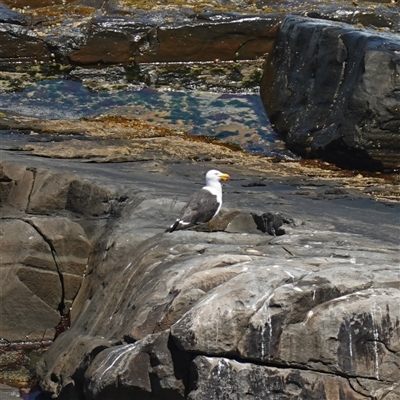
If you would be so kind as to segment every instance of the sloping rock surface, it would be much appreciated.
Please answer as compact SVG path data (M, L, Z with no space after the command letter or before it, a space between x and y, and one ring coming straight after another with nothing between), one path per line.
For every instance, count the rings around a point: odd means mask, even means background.
M348 25L320 20L289 16L283 22L276 39L274 51L265 66L261 90L261 95L273 127L284 137L288 147L304 156L321 156L340 165L347 167L388 168L395 169L400 167L400 55L400 40L398 35L378 33Z
M399 376L399 310L398 187L393 176L351 174L324 165L278 162L190 138L144 124L113 121L96 120L87 122L40 121L40 131L67 133L76 129L87 130L87 140L81 139L79 149L73 139L33 146L28 134L10 140L4 137L1 158L2 263L0 270L5 287L2 293L3 320L1 345L50 339L59 335L37 367L43 391L61 399L98 399L206 397L218 388L207 383L214 368L231 371L220 384L239 388L238 395L266 393L272 388L268 377L260 388L258 373L278 379L277 393L343 393L329 398L357 398L374 393L395 393ZM215 167L230 174L233 179L224 186L224 207L209 232L206 227L168 234L163 231L176 217L192 191L204 185L204 172ZM107 148L108 134L118 136L121 146L131 145L133 154L123 157L112 149L104 160L93 154L93 148ZM207 154L210 161L195 161L198 153Z
M355 235L339 232L318 230L305 226L294 228L291 234L272 238L264 234L188 232L160 233L160 221L167 223L169 211L176 208L166 199L148 200L126 209L113 233L109 232L107 257L91 273L95 277L97 268L110 270L103 281L88 279L75 305L82 308L71 328L58 339L39 365L38 370L43 390L60 395L66 390L77 396L83 388L86 398L130 398L133 394L145 398L155 395L159 398L184 398L186 392L190 398L223 398L229 393L253 393L261 399L271 388L270 380L282 382L272 390L286 396L289 392L315 397L325 392L328 399L362 399L370 388L390 393L397 387L400 342L398 269L399 255L397 246L384 245ZM101 340L106 350L93 354L93 340ZM360 385L364 391L349 384L352 378L365 380ZM221 376L217 385L209 378L216 374ZM205 354L212 359L209 366L200 355ZM170 373L175 368L182 368L186 373ZM78 370L85 371L83 375L76 376ZM144 214L149 225L144 227Z
M264 186L253 183L268 175L255 169L244 170L233 165L223 164L218 166L234 178L224 187L225 205L214 226L226 230L209 232L202 229L164 234L164 229L173 221L190 192L203 184L203 174L211 165L188 163L181 165L164 163L90 164L69 160L37 159L24 156L31 170L39 164L50 176L57 175L61 188L70 172L83 174L87 187L101 187L103 193L113 193L110 199L123 199L110 208L111 200L100 215L86 211L80 214L92 222L77 219L94 245L83 282L72 308L72 327L56 339L37 367L43 391L62 399L128 399L133 397L158 399L254 398L261 399L268 395L288 399L298 395L316 399L324 393L326 399L391 399L398 394L400 333L397 222L398 205L394 203L364 201L365 195L353 193L350 201L338 196L329 200L329 216L323 202L309 194L293 197L293 191L271 174ZM253 217L267 211L282 214L285 221L285 234L275 237L258 229ZM82 190L63 205L90 199L90 192ZM93 221L108 219L107 225L97 225L97 233L93 233ZM77 208L68 207L66 215L78 217ZM38 227L41 218L31 217ZM356 212L356 204L362 205L361 213ZM73 189L85 187L82 182Z

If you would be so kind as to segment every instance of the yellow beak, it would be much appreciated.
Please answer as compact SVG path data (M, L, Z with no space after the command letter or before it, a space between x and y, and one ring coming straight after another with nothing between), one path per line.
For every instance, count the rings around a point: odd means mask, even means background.
M220 179L224 181L231 179L229 178L231 177L227 174L221 174Z

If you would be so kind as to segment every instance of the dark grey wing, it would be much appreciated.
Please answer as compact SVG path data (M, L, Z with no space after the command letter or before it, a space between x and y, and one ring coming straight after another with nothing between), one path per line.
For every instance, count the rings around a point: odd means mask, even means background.
M192 225L203 223L207 222L213 218L218 209L219 205L217 201L217 197L205 189L200 189L191 196L187 205L183 209L180 216L181 221L190 223Z

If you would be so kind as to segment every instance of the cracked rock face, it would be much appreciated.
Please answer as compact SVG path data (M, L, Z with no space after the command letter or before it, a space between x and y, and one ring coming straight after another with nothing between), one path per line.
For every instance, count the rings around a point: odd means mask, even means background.
M3 129L17 129L58 134L84 133L91 141L42 142L6 152L0 165L1 210L0 245L1 342L52 339L61 316L72 304L70 329L59 336L36 367L41 387L46 394L63 400L198 399L316 399L337 400L368 399L391 400L400 398L399 256L398 241L398 190L395 185L368 175L348 179L330 169L314 180L315 170L295 164L276 163L163 132L118 125L115 119L99 127L96 121L31 121L16 118L15 125L4 124ZM24 15L0 8L0 67L11 68L36 64L35 70L81 66L69 75L78 79L105 76L112 81L137 78L142 86L170 82L151 63L208 61L210 74L221 60L237 66L233 88L244 70L237 61L254 59L271 50L283 13L280 1L274 14L198 13L191 10L141 13L113 0L93 8L79 2L34 10L27 8ZM342 144L358 149L353 156L367 155L388 168L398 167L398 39L323 21L291 17L281 26L271 62L264 75L264 85L275 97L266 105L269 113L288 143L309 155ZM164 230L176 217L193 189L204 185L204 170L217 166L235 178L224 187L224 208L211 228L165 234ZM399 16L393 5L378 15L355 3L348 11L318 7L296 12L355 23L360 22L398 31ZM101 70L89 69L99 64L119 67ZM125 144L100 139L126 138ZM216 80L229 74L220 69Z
M107 199L110 192L102 192L100 187L76 180L76 176L56 173L45 170L4 162L2 168L0 200L2 208L2 214L0 234L2 287L0 294L1 298L2 321L0 336L8 341L53 339L61 315L69 309L79 290L92 248L92 244L82 226L67 216L59 215L66 210L79 210L90 215L105 212L106 203L101 200Z

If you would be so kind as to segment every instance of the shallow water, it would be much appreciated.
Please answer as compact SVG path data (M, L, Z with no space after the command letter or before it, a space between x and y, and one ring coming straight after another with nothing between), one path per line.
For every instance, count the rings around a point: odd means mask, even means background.
M40 391L36 390L32 393L26 394L21 394L21 398L24 400L44 400L44 396Z
M273 131L258 94L247 94L217 93L193 91L156 91L151 89L98 92L91 92L83 83L59 78L51 80L37 82L18 92L0 94L0 109L15 112L21 115L49 119L72 119L102 115L117 115L130 118L139 118L149 122L184 131L192 135L204 135L212 137L223 142L234 143L253 153L267 155L276 155L283 152L284 146Z

